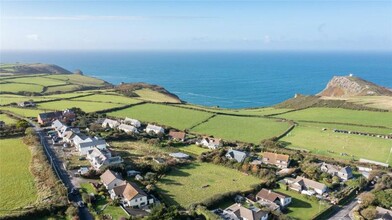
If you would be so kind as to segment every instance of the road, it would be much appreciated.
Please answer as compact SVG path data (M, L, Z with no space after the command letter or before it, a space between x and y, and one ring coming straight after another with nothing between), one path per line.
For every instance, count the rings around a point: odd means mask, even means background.
M346 205L342 207L341 208L339 211L329 218L329 219L338 220L351 220L350 213L358 203L358 195L356 198L351 201L351 202Z

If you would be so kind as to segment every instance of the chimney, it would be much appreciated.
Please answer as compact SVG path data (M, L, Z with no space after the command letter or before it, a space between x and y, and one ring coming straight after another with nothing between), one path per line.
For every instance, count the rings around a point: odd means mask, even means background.
M268 193L271 193L271 190L268 190Z

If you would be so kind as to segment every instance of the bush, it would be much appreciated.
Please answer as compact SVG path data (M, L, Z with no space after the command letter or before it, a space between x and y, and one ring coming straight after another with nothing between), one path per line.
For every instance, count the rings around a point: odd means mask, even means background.
M360 212L363 217L368 220L376 219L374 218L377 216L377 212L374 207L369 207L365 209L364 209Z

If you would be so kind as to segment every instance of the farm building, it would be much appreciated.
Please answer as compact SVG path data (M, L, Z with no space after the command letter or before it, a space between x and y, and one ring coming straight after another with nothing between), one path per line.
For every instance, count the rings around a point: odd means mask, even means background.
M126 117L123 121L123 123L132 125L133 126L137 128L139 128L141 125L140 121L138 120Z
M179 141L185 141L186 134L185 132L177 131L171 131L169 132L169 136L172 140Z
M150 132L157 134L159 134L164 133L164 129L162 127L150 124L147 125L149 126L147 126L145 131L148 133L152 133Z

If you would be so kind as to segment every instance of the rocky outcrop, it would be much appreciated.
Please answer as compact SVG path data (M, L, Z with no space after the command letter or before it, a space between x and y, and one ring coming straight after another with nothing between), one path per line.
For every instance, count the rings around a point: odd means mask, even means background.
M50 74L72 74L71 72L59 66L50 64L34 63L36 64L20 64L16 63L18 64L4 64L0 66L0 73L6 73L15 75L34 74L43 74L41 73Z

